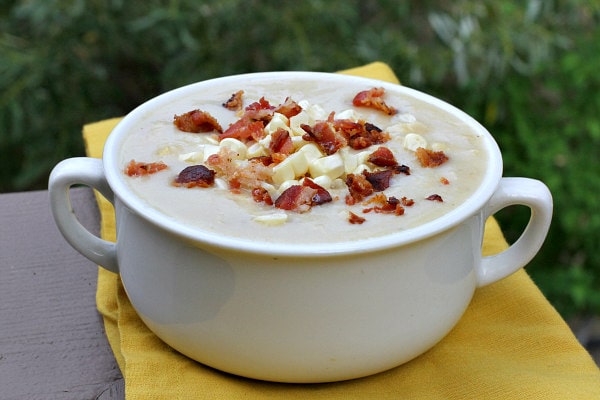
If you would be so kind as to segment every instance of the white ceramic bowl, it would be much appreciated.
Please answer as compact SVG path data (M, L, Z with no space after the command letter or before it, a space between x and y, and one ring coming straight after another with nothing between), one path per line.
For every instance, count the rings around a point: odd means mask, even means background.
M328 382L362 377L392 368L417 357L440 341L455 325L466 309L476 288L502 279L525 265L537 253L547 233L552 215L552 199L547 187L541 182L525 178L502 178L502 159L496 143L485 129L463 112L435 98L408 88L383 82L343 75L305 72L276 72L234 76L197 83L158 96L134 110L112 132L105 146L103 159L79 158L65 160L55 167L49 181L52 208L58 227L72 246L84 255L109 270L120 273L126 292L139 315L155 334L175 349L198 362L233 374L264 380L286 382ZM325 80L359 88L382 86L388 92L412 95L452 113L485 137L488 167L484 181L471 197L453 211L429 223L383 237L333 245L272 244L215 235L170 219L138 198L125 183L118 157L120 144L130 128L149 112L182 96L227 83L243 83L256 77L282 82ZM89 233L75 218L70 207L68 189L74 184L83 184L96 188L115 205L118 243L107 242ZM480 255L485 220L499 210L514 204L526 205L532 212L531 220L520 239L503 253L488 258Z

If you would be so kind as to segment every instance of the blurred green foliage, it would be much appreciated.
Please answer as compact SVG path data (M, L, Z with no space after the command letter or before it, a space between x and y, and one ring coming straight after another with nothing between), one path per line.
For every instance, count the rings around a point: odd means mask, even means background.
M161 92L195 81L230 74L271 70L304 70L335 71L379 60L389 64L404 84L437 95L473 115L493 133L503 150L506 176L528 176L546 181L555 198L555 219L543 250L527 269L562 315L600 313L600 216L598 212L600 135L600 3L596 0L484 0L478 1L308 0L304 1L270 0L147 0L141 3L121 0L1 0L0 15L0 192L44 188L50 168L62 158L84 154L80 133L83 123L120 115ZM527 221L528 213L515 206L498 214L509 240L514 240Z

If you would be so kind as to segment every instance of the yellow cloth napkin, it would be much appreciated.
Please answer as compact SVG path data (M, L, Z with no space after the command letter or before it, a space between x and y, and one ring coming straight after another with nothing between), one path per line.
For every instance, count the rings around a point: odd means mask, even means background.
M389 371L365 378L337 383L299 385L261 382L225 374L197 363L177 353L157 338L141 321L127 298L118 275L99 268L96 306L104 319L106 334L125 379L126 395L128 399L325 399L493 399L600 399L600 372L589 355L578 342L565 323L523 270L499 282L477 290L468 310L450 334L431 350L410 362ZM88 156L101 157L104 141L119 118L86 125L84 135ZM487 255L502 251L507 245L495 220L491 217L486 225L483 253ZM379 62L342 72L399 83L393 71L385 64ZM108 240L115 240L114 212L109 202L97 194L101 213L101 236Z

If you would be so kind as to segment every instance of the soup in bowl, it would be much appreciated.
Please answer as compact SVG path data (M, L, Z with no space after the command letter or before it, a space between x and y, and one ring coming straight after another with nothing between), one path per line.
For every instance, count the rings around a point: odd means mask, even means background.
M472 118L445 102L410 88L370 79L316 72L274 72L231 76L193 84L162 94L132 111L117 125L106 142L102 159L70 158L55 166L49 181L52 209L59 228L71 245L91 260L120 275L128 296L142 320L156 335L179 352L205 365L244 377L281 382L327 382L357 378L386 370L413 359L435 345L454 327L466 309L476 288L495 282L523 267L534 257L544 241L552 215L552 198L545 184L528 178L502 178L502 156L492 136ZM85 230L69 210L68 188L80 183L96 188L115 205L117 243L106 242ZM484 224L487 218L511 204L530 207L532 216L520 239L500 255L481 257Z

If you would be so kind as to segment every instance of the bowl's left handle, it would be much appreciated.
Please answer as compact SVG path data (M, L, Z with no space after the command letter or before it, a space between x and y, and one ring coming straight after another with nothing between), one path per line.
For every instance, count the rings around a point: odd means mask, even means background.
M51 210L58 228L69 244L87 258L108 270L117 273L118 269L116 253L116 244L102 239L89 232L78 220L72 208L69 191L72 186L80 184L91 187L97 190L108 200L114 204L114 195L104 175L103 162L99 159L83 157L65 159L55 166L50 175L48 184Z

